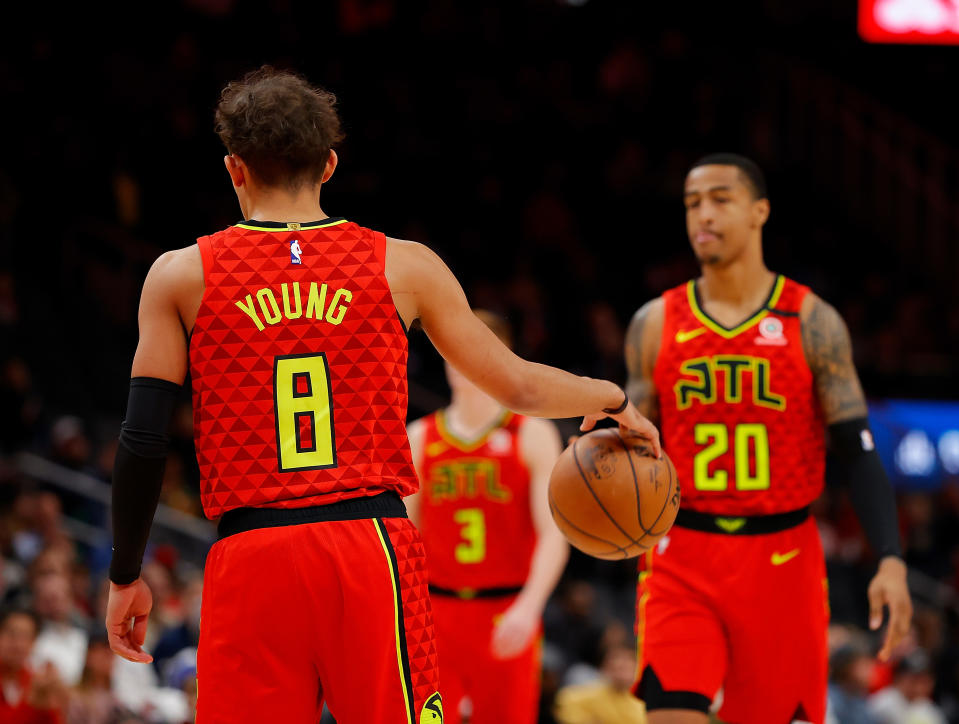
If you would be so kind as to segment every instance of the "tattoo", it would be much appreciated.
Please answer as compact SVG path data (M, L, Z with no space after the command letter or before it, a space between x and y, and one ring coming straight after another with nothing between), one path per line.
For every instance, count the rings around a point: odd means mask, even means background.
M832 306L816 297L810 309L801 321L803 347L807 361L813 373L821 406L827 425L867 415L867 408L852 356L852 346L848 330L840 315Z
M659 344L657 325L649 325L653 307L659 300L652 300L639 309L633 317L626 334L625 353L628 376L626 391L629 398L641 413L654 423L658 423L658 396L652 376Z

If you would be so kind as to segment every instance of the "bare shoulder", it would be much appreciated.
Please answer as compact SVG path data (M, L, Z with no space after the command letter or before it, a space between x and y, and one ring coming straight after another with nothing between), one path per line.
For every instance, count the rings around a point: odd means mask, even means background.
M419 418L412 421L407 424L407 434L410 439L422 437L425 429L425 418Z
M626 389L627 394L643 415L652 420L658 419L658 400L657 393L653 380L653 373L659 353L664 322L665 302L661 296L647 302L635 312L627 330L625 341L625 357L628 374Z
M814 371L831 362L844 357L851 359L852 348L848 328L838 311L830 304L811 291L803 300L800 311L801 331L804 352L808 363Z
M637 344L641 342L647 345L654 344L656 349L658 349L664 322L665 302L662 297L656 297L643 305L634 313L627 332L627 342Z
M665 305L662 296L649 301L639 308L633 316L626 333L625 348L627 367L631 376L650 376L658 355L663 327Z
M815 294L809 293L803 301L800 311L802 342L805 357L814 377L820 402L827 424L860 417L867 414L867 406L854 364L851 339L847 326L837 310Z
M149 275L156 281L165 285L180 286L198 282L202 285L203 281L203 269L201 255L198 244L194 244L189 247L168 251L160 255L152 265Z
M400 274L425 270L435 264L443 265L443 263L439 256L427 246L418 242L387 237L386 258L387 274Z
M144 283L141 301L141 310L144 305L160 308L175 308L177 314L188 331L192 328L203 295L205 283L201 254L197 243L191 246L166 252L160 255L153 264Z

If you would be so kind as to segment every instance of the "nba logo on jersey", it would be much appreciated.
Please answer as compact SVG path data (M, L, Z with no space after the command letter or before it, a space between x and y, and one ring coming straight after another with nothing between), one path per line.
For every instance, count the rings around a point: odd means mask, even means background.
M297 240L293 239L290 243L291 263L296 264L302 264L301 256L302 250Z

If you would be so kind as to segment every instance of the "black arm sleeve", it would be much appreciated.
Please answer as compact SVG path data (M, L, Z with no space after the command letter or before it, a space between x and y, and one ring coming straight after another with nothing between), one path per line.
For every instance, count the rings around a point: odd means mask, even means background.
M848 482L851 502L868 540L880 559L887 556L901 556L896 505L892 487L874 445L867 418L863 417L829 425L830 448L840 466L843 480Z
M165 380L137 376L131 380L126 419L122 424L113 473L112 500L113 552L109 574L110 580L119 585L129 584L139 576L144 552L160 495L169 441L167 432L181 386Z

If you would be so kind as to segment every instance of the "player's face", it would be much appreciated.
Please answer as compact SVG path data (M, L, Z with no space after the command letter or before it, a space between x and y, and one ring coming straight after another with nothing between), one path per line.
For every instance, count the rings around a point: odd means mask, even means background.
M757 236L755 232L762 226L768 214L768 202L764 199L755 199L737 167L724 165L707 165L694 168L685 179L684 199L688 235L694 252L701 265L724 266L738 258L749 243L754 242Z

